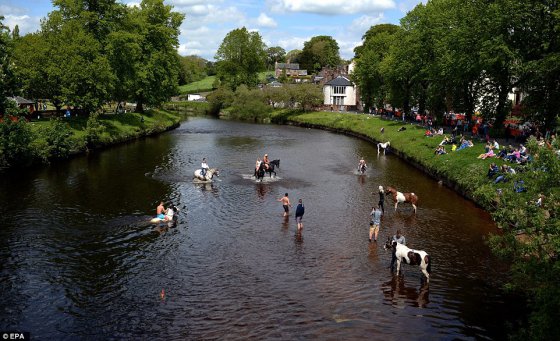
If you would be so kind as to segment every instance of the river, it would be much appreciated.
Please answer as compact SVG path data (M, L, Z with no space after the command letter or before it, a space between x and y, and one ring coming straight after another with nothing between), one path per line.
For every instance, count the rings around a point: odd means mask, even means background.
M336 340L369 339L503 339L506 334L506 320L517 318L518 305L500 291L505 267L493 258L484 240L497 229L486 212L392 155L377 155L377 149L365 141L324 131L285 126L259 125L193 117L172 132L122 145L40 169L3 173L0 179L1 216L0 245L1 301L0 330L28 331L37 339L256 339L325 339ZM388 268L391 256L379 243L368 243L369 213L378 200L377 187L390 185L419 196L418 212L415 216L410 205L403 203L395 213L391 197L386 199L380 234L381 241L401 229L410 247L428 251L433 260L430 285L421 284L422 273L418 267L403 265L403 276L393 276ZM180 209L178 226L159 233L147 223L160 200L175 203ZM257 183L251 177L256 158L265 154L282 161L276 178ZM303 232L298 233L293 215L285 221L279 199L286 191L294 204L302 197L306 209ZM191 176L204 157L221 172L219 178L211 184L194 184ZM356 174L357 160L363 155L370 166L364 176Z

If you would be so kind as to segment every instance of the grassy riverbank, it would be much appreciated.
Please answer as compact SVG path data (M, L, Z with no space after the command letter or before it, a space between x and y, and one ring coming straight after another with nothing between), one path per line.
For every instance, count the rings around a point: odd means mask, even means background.
M66 159L74 155L132 140L146 136L160 133L178 126L180 121L186 114L159 109L154 109L141 114L137 113L94 115L87 116L74 116L67 118L40 119L29 122L24 120L4 122L0 124L0 168L25 167L35 164L48 163L55 160Z
M316 128L328 129L347 134L356 135L374 142L391 142L390 151L421 169L435 179L441 181L461 194L488 209L491 202L477 190L491 185L486 175L490 163L500 161L494 158L484 160L476 159L478 155L484 153L484 142L474 140L474 147L452 152L447 145L448 154L442 155L434 155L434 151L442 140L442 136L430 137L424 137L425 130L421 127L397 121L392 121L362 114L322 112L298 113L282 111L276 111L270 115L273 122L293 124ZM398 131L402 126L407 128L403 131Z

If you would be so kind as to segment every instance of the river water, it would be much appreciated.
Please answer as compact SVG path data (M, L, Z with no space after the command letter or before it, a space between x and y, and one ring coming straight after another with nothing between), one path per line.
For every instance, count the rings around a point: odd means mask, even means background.
M0 231L1 293L0 330L30 331L37 339L275 339L282 340L305 339L345 340L360 339L500 339L506 336L505 320L515 317L516 305L499 290L504 268L492 256L484 240L495 228L488 214L389 153L378 156L375 146L360 140L323 131L283 126L257 125L200 118L187 120L175 131L39 169L5 173L0 177L1 227ZM429 285L422 284L420 269L403 264L404 275L396 277L388 269L391 256L379 243L368 243L369 211L378 200L377 187L392 185L405 192L414 191L420 198L417 215L407 203L394 212L391 199L387 197L380 235L381 240L401 229L410 247L425 250L433 257L432 277ZM148 222L160 200L175 203L181 210L177 227L162 232L154 230ZM251 176L256 157L265 154L282 161L276 178L257 183ZM286 191L294 204L302 197L306 208L303 231L298 234L293 215L285 221L281 204L277 201ZM191 177L203 157L221 170L219 178L211 184L194 184ZM360 155L369 163L366 175L357 175L355 168Z

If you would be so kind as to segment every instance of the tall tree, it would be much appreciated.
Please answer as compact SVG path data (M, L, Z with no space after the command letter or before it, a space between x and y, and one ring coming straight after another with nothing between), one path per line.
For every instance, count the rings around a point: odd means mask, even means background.
M142 113L144 104L151 105L157 105L167 100L177 92L180 65L176 51L178 47L179 28L184 18L183 14L172 11L172 6L163 4L163 0L143 0L139 8L133 7L130 11L129 15L135 29L135 33L141 36L141 53L138 57L137 62L136 77L131 87L132 92L137 104L136 110Z
M339 47L337 41L330 36L315 36L304 43L304 47L300 56L300 60L301 68L314 72L320 71L324 67L333 67L339 65L341 61L339 53Z
M220 46L215 57L217 61L217 73L218 77L222 83L229 86L235 90L239 85L244 84L250 87L258 85L258 72L264 71L266 60L266 47L261 37L258 32L249 32L245 27L231 31L227 34Z
M352 74L353 79L359 87L362 100L364 104L364 109L367 110L375 105L382 107L386 98L386 84L384 75L381 69L381 64L393 43L394 36L399 30L398 26L390 24L383 24L371 27L363 36L363 44L355 48L355 52L356 56L355 60L356 66Z
M270 47L266 50L267 56L267 69L269 70L273 70L276 62L284 62L286 57L286 53L284 49L282 47L276 46L274 47Z
M4 17L0 15L0 114L4 114L9 105L7 97L11 97L15 95L17 91L17 83L15 74L13 69L12 58L12 41L8 27L3 24Z
M293 63L300 63L300 59L302 51L297 49L295 49L288 52L285 57L286 62Z
M185 84L200 80L207 76L207 65L208 61L203 58L198 56L193 55L191 56L179 56L181 67L179 75L179 85Z

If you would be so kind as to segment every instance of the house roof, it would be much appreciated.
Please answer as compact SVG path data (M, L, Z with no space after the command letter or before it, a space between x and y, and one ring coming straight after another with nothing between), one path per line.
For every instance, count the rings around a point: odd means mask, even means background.
M299 64L297 63L277 63L276 66L277 69L291 69L298 70L299 68Z
M31 104L35 104L35 102L30 100L28 100L22 97L18 96L15 96L11 98L18 104L16 105L26 104L24 105Z
M334 79L330 81L325 83L325 85L338 86L353 86L353 83L347 78L343 76L339 76Z
M274 82L270 82L268 85L268 86L275 87L282 87L282 83L281 83L277 81L273 81Z

